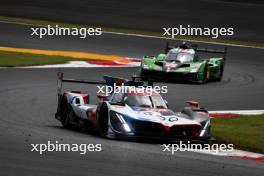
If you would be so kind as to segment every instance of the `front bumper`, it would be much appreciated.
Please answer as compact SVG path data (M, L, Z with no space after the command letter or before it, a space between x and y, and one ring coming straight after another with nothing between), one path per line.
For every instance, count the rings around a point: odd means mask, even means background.
M130 122L128 123L132 131L128 132L127 132L116 125L112 125L112 130L115 134L115 136L120 137L133 137L146 138L167 139L175 139L173 140L180 139L190 139L192 140L199 139L199 135L202 129L203 128L199 125L190 124L182 125L175 125L171 127L165 126L159 123L152 122L146 121L141 121L135 120L137 121Z
M141 72L141 76L144 78L151 78L156 80L167 81L178 81L176 80L183 81L191 81L196 82L200 80L197 72L193 73L187 72L172 72L158 71L142 69Z

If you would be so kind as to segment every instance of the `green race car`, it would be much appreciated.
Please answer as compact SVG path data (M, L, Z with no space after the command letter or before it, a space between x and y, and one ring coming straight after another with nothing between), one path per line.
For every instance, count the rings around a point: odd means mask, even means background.
M141 71L140 76L144 79L149 79L165 81L183 80L201 83L205 83L210 80L221 81L223 74L226 56L227 48L223 50L215 50L203 48L200 48L196 45L192 45L190 46L185 43L178 46L170 46L169 46L168 42L164 53L159 54L155 56L144 56L141 63ZM204 56L202 57L198 56L198 53L214 54L219 56Z

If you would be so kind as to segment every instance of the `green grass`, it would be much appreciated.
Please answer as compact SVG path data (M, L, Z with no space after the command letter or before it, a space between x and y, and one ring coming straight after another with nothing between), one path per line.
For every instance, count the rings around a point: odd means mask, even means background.
M56 56L52 56L37 54L30 54L15 52L10 52L0 51L0 67L8 67L27 66L45 65L56 64L61 64L66 63L70 61L80 61L82 60L87 61L87 59L79 59L70 57Z
M216 118L212 119L212 128L213 134L217 141L225 143L229 143L234 144L234 146L238 148L247 150L252 151L264 153L264 115L257 115L255 116L242 116L230 118Z
M117 32L127 34L147 35L148 36L161 37L171 39L162 35L162 32L158 32L129 29L119 28L113 28L105 26L99 26L89 25L79 24L67 23L56 21L45 20L35 19L20 18L14 17L0 16L0 21L4 22L19 23L29 24L36 25L42 25L44 26L49 25L53 26L58 25L62 27L75 27L79 28L86 27L86 28L93 27L100 27L106 32ZM192 40L204 42L210 42L222 44L232 44L246 46L253 47L264 48L264 43L257 42L253 41L248 41L236 39L213 39L209 37L199 36L176 36L174 40Z

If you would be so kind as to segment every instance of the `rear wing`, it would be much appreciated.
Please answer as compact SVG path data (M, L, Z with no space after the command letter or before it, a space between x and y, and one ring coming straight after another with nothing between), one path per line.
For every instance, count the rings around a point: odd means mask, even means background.
M228 47L224 47L224 50L215 49L203 48L198 48L198 47L194 50L197 52L213 53L215 53L222 54L223 56L224 62L226 60L227 48Z
M68 79L64 78L64 76L63 72L58 72L57 75L58 79L57 80L57 91L59 96L62 92L62 86L63 82L72 83L80 83L87 84L102 85L106 85L106 82L104 81L92 81L77 79Z
M189 49L187 48L193 49L197 52L212 53L214 53L223 54L223 58L225 62L227 50L227 46L226 48L225 46L223 50L217 49L206 48L202 48L198 47L198 45L196 44L188 45L185 43L181 45L171 45L169 44L171 43L167 42L165 50L165 53L168 53L170 49L176 48L179 47L185 49Z
M125 86L136 86L134 87L142 86L146 86L142 80L137 81L136 79L141 77L132 76L132 80L130 80L122 78L109 76L105 75L103 78L105 79L101 81L94 80L88 81L90 80L74 79L64 78L64 74L62 72L58 72L57 77L58 77L57 82L57 89L58 95L61 95L62 91L63 82L72 83L79 83L97 85L105 85L112 86L116 85L117 86L121 86L122 84ZM153 84L153 82L148 81L147 87L148 86L152 86Z

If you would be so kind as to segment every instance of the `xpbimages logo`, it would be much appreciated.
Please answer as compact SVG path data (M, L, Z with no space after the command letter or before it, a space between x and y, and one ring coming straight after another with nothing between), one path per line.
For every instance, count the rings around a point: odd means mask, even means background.
M145 93L149 94L150 93L163 94L168 93L168 89L167 86L125 86L123 82L122 85L117 85L115 82L113 86L97 86L98 89L97 94L104 94L108 96L114 93L126 93L130 92L139 93Z
M234 150L234 145L232 144L210 144L212 145L205 143L206 144L201 144L191 143L190 141L184 142L180 141L179 143L173 144L165 144L161 145L163 149L163 152L170 152L173 156L175 152L180 151L182 152L187 151L202 152L206 152L210 151L216 154L219 152L230 152Z
M94 36L102 35L102 28L73 28L61 27L58 25L53 26L49 25L46 27L31 27L31 36L37 36L40 38L42 38L46 36L79 36L79 38L83 39L87 37L88 36Z
M176 27L164 27L163 30L164 31L163 36L167 36L171 38L175 38L177 36L208 36L214 39L219 38L219 36L233 36L234 34L234 28L227 28L221 27L223 28L218 28L216 27L212 28L204 27L206 28L197 27L193 27L190 25L185 26L181 25L180 25Z
M41 143L43 144L31 144L31 151L33 152L37 152L41 155L46 152L78 152L81 154L85 154L88 152L98 152L102 151L102 145L100 144L72 144L60 143L57 141L55 141L55 143L50 142L52 141L47 141L47 144Z

